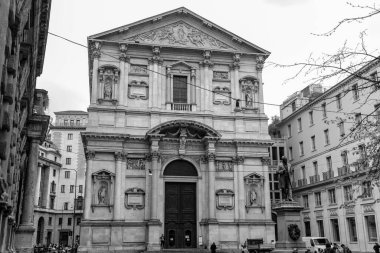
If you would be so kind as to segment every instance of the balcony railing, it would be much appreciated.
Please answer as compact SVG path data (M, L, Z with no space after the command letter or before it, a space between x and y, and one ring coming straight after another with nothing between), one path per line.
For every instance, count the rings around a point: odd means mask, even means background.
M299 179L298 182L298 187L305 186L307 183L307 179L305 178L301 179Z
M178 103L174 103L172 104L171 105L171 110L182 111L192 111L192 104Z
M320 181L320 175L314 175L309 177L310 184L312 184L316 183Z
M334 176L334 172L331 170L330 170L326 172L323 172L323 180L327 180L333 178Z
M346 166L339 167L338 170L338 176L342 176L346 175L350 173L350 169L348 165L344 165Z

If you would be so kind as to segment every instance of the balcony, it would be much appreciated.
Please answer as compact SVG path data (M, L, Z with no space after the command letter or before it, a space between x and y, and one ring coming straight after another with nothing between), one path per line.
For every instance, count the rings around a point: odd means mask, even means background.
M316 183L320 181L320 176L318 175L314 175L309 177L310 184L312 184Z
M334 172L331 170L330 170L326 172L323 172L323 180L327 180L333 178L334 176Z
M192 104L180 103L174 103L172 104L171 105L171 110L178 111L192 111Z
M298 187L301 187L307 185L307 179L305 178L301 179L298 180L298 185L297 183Z
M344 165L344 166L338 168L338 176L342 176L346 175L350 173L350 169L348 165Z

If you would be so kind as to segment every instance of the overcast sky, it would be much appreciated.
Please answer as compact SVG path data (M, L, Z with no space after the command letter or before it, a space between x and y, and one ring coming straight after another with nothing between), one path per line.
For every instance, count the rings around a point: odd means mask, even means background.
M150 0L141 1L109 0L105 1L95 0L65 0L52 2L49 31L68 38L79 43L86 45L88 36L127 24L183 6L218 25L255 44L271 52L270 56L267 61L286 64L303 61L312 53L316 55L322 52L333 52L347 40L350 45L357 44L360 31L367 29L367 46L373 50L378 49L380 45L380 14L365 22L343 25L332 37L320 37L310 34L325 32L331 29L340 20L346 17L358 16L367 13L359 9L350 7L345 0L239 0L232 1L218 0ZM43 73L37 80L37 87L48 90L50 101L49 111L51 116L54 111L73 110L87 110L89 103L88 62L87 49L49 35L46 52ZM303 77L283 85L284 80L291 76L292 70L285 68L266 67L263 71L264 97L266 103L281 104L286 97L306 86ZM265 111L268 116L279 115L279 106L265 106ZM379 0L368 1L364 0L353 0L352 3L371 4L375 2L379 5Z

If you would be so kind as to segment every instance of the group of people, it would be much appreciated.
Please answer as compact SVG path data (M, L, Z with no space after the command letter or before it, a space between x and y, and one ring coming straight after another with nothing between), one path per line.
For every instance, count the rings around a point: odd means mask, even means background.
M77 252L77 248L78 246L77 244L72 248L66 245L67 246L65 246L61 244L55 244L51 243L48 245L39 245L34 247L34 252L37 253L43 253L47 252L58 253L67 253L71 252L72 253Z

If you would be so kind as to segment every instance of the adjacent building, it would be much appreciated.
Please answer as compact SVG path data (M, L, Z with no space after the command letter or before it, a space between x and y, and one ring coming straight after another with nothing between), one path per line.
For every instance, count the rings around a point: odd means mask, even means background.
M370 165L366 160L366 141L351 135L351 131L366 118L374 121L379 119L380 94L378 74L380 70L379 60L375 60L327 90L323 90L321 86L311 85L289 97L281 106L281 120L280 125L281 133L286 139L287 155L292 166L293 190L295 196L305 208L301 213L301 218L304 225L302 231L303 236L325 236L333 242L342 243L349 246L352 251L369 252L373 250L373 245L380 239L380 208L378 187L370 182L366 176Z
M46 45L50 11L50 0L25 1L5 0L0 2L0 252L31 251L33 244L34 221L33 217L35 190L35 181L37 177L38 153L39 146L45 138L49 122L49 116L45 115L45 110L48 103L47 91L36 89L36 79L42 72Z
M267 248L274 239L274 223L271 218L271 207L268 164L269 158L268 148L273 144L268 133L267 117L264 113L262 72L265 59L269 56L269 52L239 37L185 8L180 8L89 37L89 72L91 104L88 109L89 117L87 128L82 135L87 161L84 219L81 224L80 252L155 250L160 249L160 236L165 235L165 249L209 247L214 241L219 249L237 249L248 238L262 238Z

